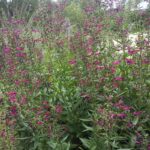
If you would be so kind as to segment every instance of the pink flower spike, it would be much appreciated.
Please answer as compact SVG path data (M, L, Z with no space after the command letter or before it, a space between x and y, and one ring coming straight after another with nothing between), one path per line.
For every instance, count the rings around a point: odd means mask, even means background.
M16 116L17 114L17 110L16 106L11 106L10 109L10 115L12 116Z
M62 105L58 104L58 106L57 104L55 109L56 113L61 114L63 110L63 109Z
M96 51L95 54L97 56L101 55L100 54L100 51Z
M125 111L130 111L131 107L127 106L122 106L119 108Z
M121 119L123 119L127 117L127 115L123 113L119 113L121 114L117 114L117 117Z
M114 61L112 64L115 65L119 65L121 61L119 60Z
M43 125L43 122L42 121L38 121L37 124L38 125Z
M10 96L16 96L17 93L14 91L9 92L7 93L9 97Z
M16 95L17 97L17 93L14 91L10 91L12 92L8 92L7 95L9 96L9 100L12 104L13 103L17 101Z
M127 64L131 65L136 63L135 62L133 59L126 58L126 60L125 60Z
M4 49L4 53L8 53L6 54L10 53L11 49L12 48L6 47Z
M24 49L23 47L16 47L16 50L21 51L25 50Z
M115 80L118 81L123 81L123 78L121 77L115 77Z
M22 96L20 102L22 105L25 104L26 104L27 100L26 96Z
M4 128L1 132L0 130L0 137L2 138L6 137L7 134Z
M87 51L87 55L89 56L93 55L93 49L89 47L88 47L86 51Z
M19 57L26 57L26 53L19 52L21 53L17 53L16 56Z
M144 112L140 111L136 111L138 112L133 112L133 115L138 116L139 116Z
M131 55L133 55L139 52L139 50L128 50L128 54Z
M113 119L117 117L117 114L115 114L111 113L110 116L111 119Z

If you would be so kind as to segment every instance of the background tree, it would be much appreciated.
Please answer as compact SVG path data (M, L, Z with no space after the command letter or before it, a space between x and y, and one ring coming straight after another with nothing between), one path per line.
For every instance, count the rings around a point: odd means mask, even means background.
M20 18L24 18L29 19L32 14L38 6L38 2L40 1L36 0L13 0L8 2L7 0L1 0L0 3L0 14L2 18L3 18L5 14L6 18L10 19L11 17Z

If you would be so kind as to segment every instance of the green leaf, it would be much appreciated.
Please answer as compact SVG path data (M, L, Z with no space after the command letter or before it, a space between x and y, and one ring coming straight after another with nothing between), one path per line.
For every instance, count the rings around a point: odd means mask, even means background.
M61 142L67 141L66 140L69 136L70 135L66 135L62 140Z
M52 141L51 142L47 142L47 143L51 148L56 149L57 145L58 144Z
M137 125L138 121L139 121L139 117L135 117L137 118L134 118L133 122L132 120L133 125Z
M96 150L97 146L94 146L90 149L92 150Z
M84 138L80 138L80 139L82 143L85 147L90 148L90 144L89 140Z
M67 149L65 150L70 150L70 143L67 144Z
M111 144L113 148L118 148L118 143L115 142L117 141L113 141L113 143Z
M86 122L90 122L92 120L90 119L79 119L82 121Z
M93 128L88 126L84 124L83 125L86 129L82 131L84 132L89 131L93 131Z

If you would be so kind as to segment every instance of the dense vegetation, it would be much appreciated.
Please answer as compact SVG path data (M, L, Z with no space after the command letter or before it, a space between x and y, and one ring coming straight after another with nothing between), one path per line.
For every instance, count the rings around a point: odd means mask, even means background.
M32 0L28 1L22 0L9 2L2 0L0 2L0 67L0 150L124 150L150 150L150 64L150 31L149 27L150 23L150 13L149 8L146 10L137 10L131 11L131 2L120 1L115 9L112 0L63 0L56 3L48 1L42 1ZM134 6L135 8L140 1L135 1Z

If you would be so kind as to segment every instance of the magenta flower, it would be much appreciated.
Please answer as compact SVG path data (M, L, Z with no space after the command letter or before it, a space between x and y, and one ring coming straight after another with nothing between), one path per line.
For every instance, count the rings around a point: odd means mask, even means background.
M19 80L15 80L16 87L17 86L21 85L20 84L20 81Z
M7 134L4 128L1 132L0 130L0 137L3 137L1 138L6 137Z
M10 97L12 96L16 96L17 93L15 91L12 91L7 93Z
M113 67L111 67L110 70L113 75L116 71L117 70Z
M117 117L117 114L111 113L110 116L111 119L113 119Z
M25 53L20 52L15 55L18 57L26 57L26 53Z
M92 64L88 63L89 64L86 64L87 69L90 70L92 68Z
M136 143L136 144L141 145L142 143L142 142L137 140Z
M73 59L69 61L70 66L71 65L74 65L78 62L74 59Z
M97 65L96 68L96 70L101 71L99 70L104 70L106 68L103 66Z
M23 47L16 47L16 50L21 51L25 50L24 49Z
M90 101L91 97L89 94L85 93L81 93L81 97L88 101L89 99Z
M139 50L128 50L128 54L131 55L133 55L139 52Z
M141 61L143 62L141 63L146 64L150 64L150 60L146 59L145 59Z
M15 136L13 135L10 136L10 141L13 142L15 142Z
M43 125L43 122L41 121L37 121L37 125Z
M6 61L7 65L12 65L13 64L13 60L11 59L9 59Z
M11 106L10 109L10 115L12 116L16 116L17 114L17 110L16 106Z
M44 105L49 105L49 102L46 100L45 100L41 103Z
M128 116L124 113L119 113L121 114L117 114L117 116L118 118L123 119L127 117Z
M122 110L126 111L130 111L131 107L124 104L123 101L119 101L119 102L114 104L115 107Z
M144 112L140 111L136 111L138 112L133 112L133 115L138 116L139 116Z
M150 144L148 144L147 150L150 150Z
M103 25L101 24L97 24L96 29L97 27L97 31L98 33L102 31Z
M121 61L119 60L114 61L112 64L115 65L119 65Z
M1 30L3 34L8 34L9 32L10 31L6 28L4 28Z
M59 105L56 105L55 109L56 113L61 114L63 110L63 109L62 105L58 104Z
M93 55L93 49L90 47L89 46L86 50L87 52L88 57L89 56Z
M94 61L93 64L98 65L101 63L101 62L97 60L98 61Z
M4 53L8 54L9 53L11 52L11 48L7 47L4 48Z
M17 93L14 91L10 91L12 92L8 92L7 95L9 96L9 100L12 104L13 103L17 101L16 95L17 97Z
M18 36L20 35L22 31L18 29L17 29L15 30L14 31L15 35Z
M26 104L27 100L26 96L22 96L20 102L22 104Z
M22 74L24 76L28 74L28 71L26 70L21 70L20 74L21 72L21 76Z
M130 111L131 107L129 106L123 105L125 106L120 106L120 110L121 109L125 111Z
M127 64L131 65L136 63L135 62L133 59L126 58L126 60L125 60Z
M123 81L123 77L118 77L120 76L114 78L116 79L114 80L119 81Z
M44 120L48 121L50 117L50 112L46 112L44 115Z
M102 120L98 120L97 123L99 126L104 126L105 124L106 123Z
M96 51L95 54L97 56L101 55L100 54L100 51Z
M89 38L87 42L88 46L92 46L94 43L94 42L93 38Z

